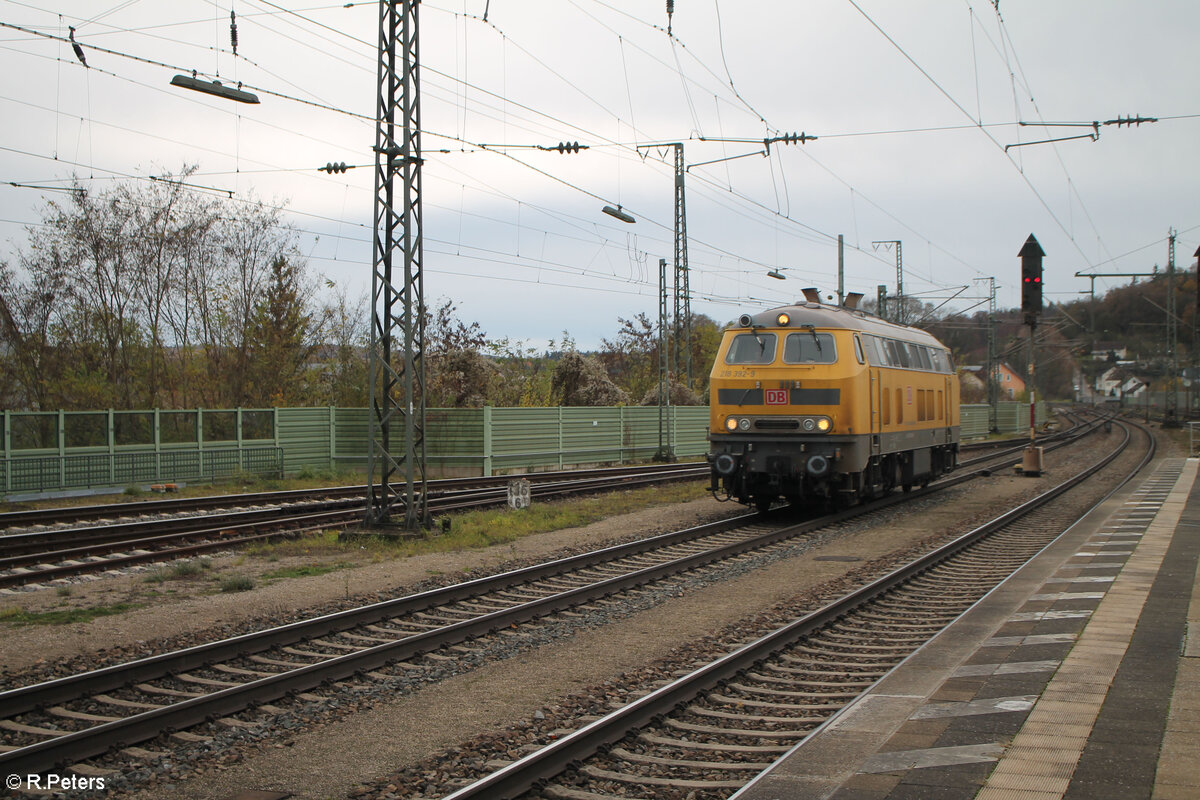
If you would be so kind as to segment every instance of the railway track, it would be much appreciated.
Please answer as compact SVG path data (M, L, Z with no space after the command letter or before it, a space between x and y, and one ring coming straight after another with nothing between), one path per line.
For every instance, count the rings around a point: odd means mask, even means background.
M148 516L264 506L275 506L316 501L347 499L361 503L365 502L367 485L347 485L343 486L194 497L178 497L156 500L140 500L122 503L23 510L0 513L0 531L41 526L61 526L73 523L98 520L112 520L131 516ZM641 472L658 472L694 468L697 463L679 463L573 470L561 470L512 475L434 479L426 483L431 498L478 490L503 492L509 481L524 477L532 482L556 482L588 477L597 478L635 475Z
M274 712L249 710L291 698L316 699L321 686L386 674L425 654L437 654L469 640L498 635L561 611L603 602L610 596L776 548L788 547L824 526L879 509L876 505L797 525L770 516L750 515L406 597L0 693L0 750L0 763L9 773L26 774L56 769L118 749L127 749L171 731L222 718L230 725L254 725L254 715ZM894 504L939 490L940 486L889 499ZM972 478L968 473L942 483L949 486ZM134 750L133 757L147 757L147 752Z
M1153 438L1122 423L1127 437L1108 457L1041 495L867 585L589 723L554 742L447 795L446 800L519 797L588 800L613 796L653 797L726 798L936 634L1078 519L1078 510L1055 501L1116 459L1135 435L1149 444L1129 479L1153 457Z
M0 589L50 582L90 574L191 557L253 543L356 522L361 518L366 486L344 487L153 501L60 509L0 513L0 531L15 531L0 535ZM540 499L708 476L706 463L677 464L536 473L520 476L530 481L532 496ZM510 476L486 478L460 478L429 481L429 510L440 513L505 503ZM970 445L986 455L962 462L965 467L1021 452L1026 441ZM1082 425L1060 434L1042 438L1047 444L1077 434ZM27 530L21 528L49 525L57 527Z
M62 527L77 523L100 520L109 522L126 519L132 516L145 518L202 512L345 500L361 504L365 502L367 485L348 485L344 486L153 500L142 500L122 503L21 510L0 513L0 534L40 527ZM524 478L534 483L569 481L584 478L636 476L640 473L659 473L678 469L686 471L705 465L694 463L549 471L515 475L437 479L426 482L431 500L457 496L469 499L477 492L501 496L510 480ZM981 452L1012 448L1028 443L1025 437L1020 438L962 444L963 452Z
M201 498L184 501L187 514L145 519L117 520L89 526L0 534L0 589L193 556L269 539L358 522L363 514L364 487L343 487L331 490L240 495L232 498ZM707 477L707 464L688 463L645 467L529 474L532 497L542 499ZM430 510L441 512L504 504L510 477L487 479L451 479L431 482ZM169 500L136 505L138 513L160 513L171 508ZM131 508L127 505L86 508L84 518L96 520L104 508L109 514ZM21 518L28 525L29 516L0 520L0 524ZM219 512L212 502L219 499L225 504Z

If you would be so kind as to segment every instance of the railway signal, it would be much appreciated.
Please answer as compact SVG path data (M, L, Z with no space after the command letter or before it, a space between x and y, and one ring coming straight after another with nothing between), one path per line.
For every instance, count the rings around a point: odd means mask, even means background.
M1032 233L1020 251L1022 277L1021 282L1021 307L1026 325L1035 325L1042 309L1042 258L1046 255Z
M1042 259L1045 254L1032 232L1018 254L1021 259L1022 279L1022 308L1025 323L1030 327L1030 368L1029 372L1030 424L1030 445L1025 449L1020 470L1024 475L1036 477L1042 473L1043 459L1043 448L1036 445L1036 392L1035 373L1036 355L1034 348L1034 332L1042 307Z

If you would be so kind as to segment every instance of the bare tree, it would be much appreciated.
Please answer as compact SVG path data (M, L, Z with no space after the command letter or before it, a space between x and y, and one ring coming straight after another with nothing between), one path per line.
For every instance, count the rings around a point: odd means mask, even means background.
M319 341L325 316L296 245L296 232L282 222L282 211L256 200L238 203L196 193L176 179L163 179L150 184L124 183L96 193L77 185L68 201L46 203L42 225L28 228L28 246L0 271L0 348L5 380L0 393L9 403L40 407L233 406L270 397L295 402L306 389L299 377ZM265 379L263 363L278 371Z

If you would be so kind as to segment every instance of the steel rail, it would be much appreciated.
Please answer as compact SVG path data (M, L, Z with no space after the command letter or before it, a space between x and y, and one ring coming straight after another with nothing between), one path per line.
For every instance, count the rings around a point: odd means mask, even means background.
M18 774L42 772L106 752L117 742L127 745L150 738L166 730L185 728L263 703L452 645L517 624L529 621L781 541L813 527L829 523L825 520L796 525L649 567L421 633L177 703L0 754L0 768ZM69 684L86 685L88 694L122 686L136 680L150 658L123 669L117 667L0 693L0 708L27 711L80 696ZM188 651L165 656L180 669L186 669ZM234 657L248 653L236 639L214 644L232 648ZM161 664L155 664L152 675L163 675ZM308 630L299 638L312 638L315 634ZM253 641L256 647L266 640L262 638ZM459 587L446 587L451 593Z
M467 800L471 798L512 799L538 786L671 711L747 671L766 658L932 568L994 532L1044 506L1109 464L1128 447L1131 436L1126 426L1125 440L1108 456L1072 478L883 577L691 673L644 696L484 778L446 796L443 800ZM1154 455L1154 439L1147 434L1150 444L1146 456L1126 478L1126 482L1143 469Z
M791 538L797 535L924 496L972 477L962 476L931 487L767 533L460 622L183 701L0 754L0 766L16 774L42 772L102 754L118 744L126 746L157 736L165 730L180 729L437 649L585 603ZM277 645L293 643L512 585L722 531L764 518L757 513L667 534L516 571L301 622L0 693L0 706L11 716L158 677L206 666L224 658L243 657Z
M70 546L85 545L100 546L114 542L122 547L126 541L136 543L140 531L186 531L202 520L207 526L197 529L203 532L218 524L224 527L235 527L240 520L269 521L278 517L316 512L325 509L348 509L361 510L362 497L346 499L323 499L310 502L301 509L276 505L249 509L228 511L218 515L204 515L133 521L61 530L33 531L0 536L0 553L13 554L0 559L0 569L22 565L7 559L28 552L49 555L52 551L34 549L65 540ZM531 483L531 492L540 495L550 495L557 491L574 487L603 489L615 486L636 485L640 482L691 478L707 474L709 468L702 464L692 464L685 468L673 468L608 475L577 475L553 481L545 480ZM492 502L506 498L507 486L494 486L467 490L443 491L431 496L431 502L445 508L475 501Z
M156 670L138 672L115 683L109 682L88 687L87 691L104 691L132 681L141 681L163 674L190 669L241 653L250 654L280 644L287 644L426 608L599 563L710 535L765 519L769 516L754 511L741 516L652 537L459 584L283 626L130 663L144 666L157 665ZM916 490L906 495L895 494L878 502L837 515L825 516L793 526L797 534L924 496L988 474L987 469L948 478L924 490ZM78 686L88 677L110 674L127 665L119 665L92 673L83 673L46 683L0 693L0 707L19 713L40 705L61 702L78 695L65 692L24 700L17 699L31 694L31 690L39 688ZM262 645L249 650L248 643L256 641Z
M298 489L185 498L179 498L74 507L14 511L0 513L0 530L34 524L55 524L133 514L171 513L256 504L278 504L309 501L314 498L347 497L365 501L367 487L363 484L312 489ZM476 487L502 486L517 478L524 478L533 482L554 481L576 477L602 477L606 475L635 474L640 471L686 470L704 462L681 462L677 464L659 464L577 470L559 470L498 476L431 479L424 484L432 497L435 492L444 492Z
M187 529L157 536L128 539L118 532L97 533L100 543L0 558L0 569L7 570L54 561L70 560L96 554L164 545L201 538L209 541L94 561L57 565L20 573L0 574L0 588L172 559L227 549L250 542L290 535L358 520L361 516L360 502L343 502L341 510L293 512L270 510L258 521L231 524L219 521L229 516L253 517L256 512L235 512L217 517L214 525L211 517L186 518L193 527L199 519L208 522L206 527ZM631 477L620 478L604 477L536 484L531 487L531 496L538 498L549 498L702 477L708 474L707 465L693 465L689 469L654 472L642 471ZM443 496L430 500L430 510L445 512L505 503L506 489L494 489L480 492ZM74 544L70 531L59 531L59 535L70 540L63 544ZM138 528L155 526L153 522L138 522Z
M200 667L228 658L260 652L274 646L285 645L461 600L498 590L722 532L763 519L760 513L748 513L741 516L689 528L473 580L226 639L29 686L0 692L0 707L10 714L20 713L94 692L103 692L127 684Z

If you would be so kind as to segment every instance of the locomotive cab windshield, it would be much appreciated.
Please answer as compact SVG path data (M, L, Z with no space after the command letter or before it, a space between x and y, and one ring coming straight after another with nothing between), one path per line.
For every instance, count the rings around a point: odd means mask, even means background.
M760 333L756 331L736 335L728 348L724 362L731 365L746 365L767 364L774 363L777 338L775 333Z
M787 364L835 364L837 360L834 337L828 333L819 333L810 325L808 331L804 333L789 333L785 341L783 360Z

